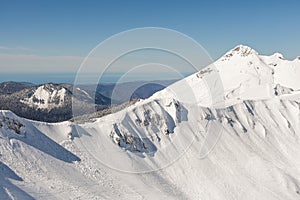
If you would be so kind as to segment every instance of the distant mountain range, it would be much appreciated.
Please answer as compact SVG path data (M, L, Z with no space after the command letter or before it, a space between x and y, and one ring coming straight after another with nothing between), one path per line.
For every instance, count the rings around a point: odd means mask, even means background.
M95 87L91 85L83 85L75 88L75 90L71 84L57 84L51 83L39 85L35 85L30 83L10 82L6 82L0 83L0 110L9 110L22 117L34 120L48 122L57 122L69 120L73 117L72 112L72 103L76 103L80 109L79 111L79 115L91 114L89 110L99 111L110 108L112 106L116 106L129 101L140 98L142 99L147 98L156 92L164 88L168 85L174 82L174 80L167 81L158 81L154 83L144 82L138 82L115 84L102 84ZM96 92L91 90L96 87ZM112 95L114 98L112 101Z
M10 94L14 93L29 87L34 85L26 84L27 83L12 82L2 82L4 83L0 83L0 93L1 95Z

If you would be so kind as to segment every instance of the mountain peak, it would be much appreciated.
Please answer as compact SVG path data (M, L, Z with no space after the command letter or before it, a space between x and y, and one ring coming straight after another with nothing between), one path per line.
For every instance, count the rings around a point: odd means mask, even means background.
M56 107L62 107L64 104L66 96L68 92L69 91L65 88L59 85L51 84L45 84L40 86L34 90L32 95L21 100L22 103L26 104L31 107L36 107L40 109L50 109Z
M255 50L248 46L244 45L239 45L237 46L231 50L232 53L239 54L243 56L246 56L252 54L258 54Z
M237 46L231 50L226 53L223 57L224 59L221 60L227 60L227 59L232 57L236 55L240 56L241 57L246 57L250 55L258 55L258 54L255 50L248 46L244 45L239 45Z

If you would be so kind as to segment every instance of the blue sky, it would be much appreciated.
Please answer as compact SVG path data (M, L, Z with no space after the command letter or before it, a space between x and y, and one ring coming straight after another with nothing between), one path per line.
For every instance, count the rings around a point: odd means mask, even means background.
M231 0L221 1L175 1L167 0L163 1L155 0L150 1L142 0L115 1L117 0L97 1L61 0L57 1L49 0L28 0L24 1L8 0L0 0L0 67L7 72L17 71L44 70L43 68L51 68L52 64L55 72L55 64L61 65L67 72L76 70L81 62L81 58L85 56L99 43L112 35L132 28L153 26L173 29L181 32L193 38L203 46L214 60L238 44L245 44L252 47L262 54L271 54L278 51L288 58L293 59L300 54L300 14L299 10L300 4L297 0L280 1L276 0L268 1L235 1ZM17 63L17 59L22 63ZM10 59L14 59L13 63Z

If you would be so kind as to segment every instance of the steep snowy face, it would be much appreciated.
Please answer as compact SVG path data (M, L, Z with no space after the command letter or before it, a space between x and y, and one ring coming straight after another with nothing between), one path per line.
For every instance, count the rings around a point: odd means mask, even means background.
M240 45L227 53L222 57L214 63L219 72L224 88L224 99L230 101L242 100L253 99L263 99L270 98L273 94L273 69L264 62L260 57L256 51L249 47Z
M67 91L65 88L61 87L56 87L55 85L51 84L46 84L37 88L29 97L22 100L21 101L21 102L30 106L31 107L36 107L40 109L50 109L58 107L62 107L65 101L65 96L66 98Z
M125 113L122 121L114 123L111 131L110 136L114 142L122 148L126 150L137 152L154 153L156 150L157 146L159 146L167 140L169 134L173 134L176 126L183 118L184 113L184 109L180 103L174 99L166 99L165 101L161 100L157 100L150 102L143 103L130 111Z
M214 109L206 108L199 120L208 122L217 121L223 126L223 132L221 137L213 151L208 155L206 159L201 160L197 159L197 148L194 148L191 154L196 153L195 157L186 156L181 162L177 162L166 171L166 177L173 177L184 191L188 191L189 199L232 199L299 199L300 189L300 156L296 153L300 150L299 145L299 124L299 95L295 98L289 99L285 99L276 98L267 100L253 101L248 101L228 107L224 109ZM199 136L200 141L205 138Z
M153 169L162 169L155 175L133 175L142 179L150 188L158 183L160 189L177 188L184 197L178 199L258 199L298 199L300 192L300 159L297 153L300 149L299 142L300 120L299 116L300 108L299 95L279 95L265 100L248 100L223 108L217 108L199 107L195 113L196 106L192 107L180 104L176 106L179 102L162 98L155 101L146 100L138 102L134 105L120 112L101 118L95 123L85 124L81 126L90 136L83 136L82 141L89 152L97 152L92 155L108 166L121 171L135 172L146 167ZM207 138L207 134L217 123L222 127L222 134L217 141L215 148L203 159L199 159L200 149L203 143ZM179 160L172 162L177 158L184 148L187 150ZM172 196L173 192L169 191L165 196ZM133 187L137 187L135 183L127 183ZM190 143L194 133L196 139ZM177 121L179 114L183 116ZM203 129L198 129L199 123ZM163 169L169 163L168 167Z

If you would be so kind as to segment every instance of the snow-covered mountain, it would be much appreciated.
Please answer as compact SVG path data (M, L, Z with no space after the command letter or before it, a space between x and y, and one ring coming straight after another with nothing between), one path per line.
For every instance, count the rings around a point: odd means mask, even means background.
M72 103L75 103L81 106L84 115L84 108L95 107L99 110L106 108L110 105L110 99L98 93L94 93L95 98L90 97L92 92L76 87L73 91L73 86L69 84L55 84L49 83L36 86L30 86L18 83L11 83L4 83L0 85L0 99L0 109L5 110L10 110L20 116L34 120L52 122L56 122L68 120L72 118Z
M62 87L58 88L52 87L55 85L49 84L45 84L47 85L42 85L33 91L33 94L26 98L19 100L23 103L26 104L31 107L35 107L39 109L45 109L50 110L53 108L57 107L61 107L64 105L66 96L68 92L66 88Z
M118 112L98 118L94 121L80 124L65 122L53 124L31 121L20 118L8 111L1 111L0 116L0 170L3 175L0 179L0 194L6 199L158 199L300 199L300 158L298 154L300 147L300 81L296 79L300 76L300 60L296 59L292 61L286 60L278 53L271 56L262 56L250 47L240 45L234 48L208 67L156 93L148 99L141 100Z
M225 90L225 96L226 100L235 99L233 100L258 99L266 99L274 97L274 87L289 88L296 91L300 89L300 82L297 80L300 74L300 61L298 58L292 61L284 59L284 57L279 53L269 56L264 56L260 55L254 50L249 47L240 45L230 51L217 61L214 64L219 71Z

